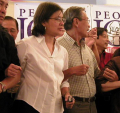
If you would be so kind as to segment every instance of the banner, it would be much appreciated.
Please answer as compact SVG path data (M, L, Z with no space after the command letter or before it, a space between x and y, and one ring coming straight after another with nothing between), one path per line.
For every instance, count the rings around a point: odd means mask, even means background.
M115 49L119 47L120 45L120 11L119 13L120 7L110 6L95 5L91 5L91 12L92 28L97 27L103 27L107 29L108 30L109 42L108 48L108 52L112 52L113 53Z
M108 52L112 52L111 47L113 47L113 51L120 46L120 11L119 13L120 8L116 6L110 6L96 5L82 4L64 3L58 3L64 10L64 11L71 6L77 6L84 7L88 17L90 20L90 24L91 28L98 27L102 27L107 28L110 42L109 41ZM27 37L31 35L31 31L33 24L33 17L37 8L40 3L21 3L17 2L19 3L14 3L14 10L15 8L14 16L17 20L19 24L19 33L17 38L16 41L17 42L21 39Z
M15 3L14 6L15 11L14 14L14 18L17 19L19 26L19 31L18 36L16 40L17 43L20 39L27 37L31 35L31 31L33 24L33 17L37 8L39 4L40 3ZM91 18L90 15L90 5L82 4L62 3L58 3L64 10L64 11L71 6L79 6L84 7L89 18Z

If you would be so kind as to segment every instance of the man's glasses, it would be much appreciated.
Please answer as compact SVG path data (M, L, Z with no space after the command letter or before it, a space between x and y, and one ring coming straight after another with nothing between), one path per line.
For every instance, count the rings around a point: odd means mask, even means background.
M88 19L81 19L87 21L89 24L90 22L90 20Z
M88 19L80 19L77 17L73 17L79 19L80 21L84 20L88 22L89 24L90 22L90 20Z
M66 19L64 18L59 17L57 18L50 18L48 19L53 19L59 22L61 22L65 23L66 21Z

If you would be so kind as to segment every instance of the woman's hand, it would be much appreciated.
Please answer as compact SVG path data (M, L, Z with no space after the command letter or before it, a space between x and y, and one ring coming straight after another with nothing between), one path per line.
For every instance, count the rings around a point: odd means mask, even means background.
M66 94L65 96L66 108L68 109L72 109L73 106L75 102L75 100L70 94Z

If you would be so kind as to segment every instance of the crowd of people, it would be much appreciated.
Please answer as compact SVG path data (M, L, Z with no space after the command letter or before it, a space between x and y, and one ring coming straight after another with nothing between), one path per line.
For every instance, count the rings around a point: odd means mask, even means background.
M6 16L6 13L8 5L8 0L0 0L0 65L0 113L120 113L120 107L119 109L120 102L120 98L119 94L120 90L120 83L119 79L120 71L120 49L116 50L114 54L108 53L106 51L109 41L107 33L107 29L103 28L94 28L89 31L90 27L89 23L89 19L86 13L84 8L77 6L70 6L64 13L61 6L56 3L52 2L44 2L39 5L35 13L33 21L34 25L33 24L32 35L29 37L21 40L15 44L15 40L19 31L17 20L10 16Z

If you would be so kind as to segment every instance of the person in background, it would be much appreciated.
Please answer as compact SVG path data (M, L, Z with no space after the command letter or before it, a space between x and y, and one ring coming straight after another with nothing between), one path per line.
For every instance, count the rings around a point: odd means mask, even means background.
M6 31L1 25L4 20L6 13L6 12L8 5L8 0L0 0L0 113L8 113L10 109L11 105L10 107L10 98L7 92L5 91L10 88L11 88L17 84L20 79L21 75L21 67L19 65L19 60L17 54L17 49L16 49L14 40Z
M112 57L112 54L105 51L105 49L107 49L109 41L107 31L107 29L103 28L97 28L97 36L98 36L96 40L96 43L100 58L100 62L99 66L101 70L102 70L107 63Z
M86 42L89 47L93 50L94 54L97 54L94 56L97 56L96 59L98 58L99 60L99 67L102 71L104 68L104 67L107 63L112 57L112 54L111 53L107 53L105 50L105 48L106 50L109 42L108 38L107 29L103 28L97 28L97 38L92 37L86 38ZM110 109L109 110L110 102L110 98L111 92L106 92L104 93L97 93L96 96L96 105L98 113L102 113L111 112L109 111ZM118 77L116 76L114 76L114 72L111 71L111 73L108 77L108 75L104 75L105 78L109 81L117 81L118 79ZM91 29L90 34L92 31ZM98 53L98 57L97 55Z
M4 21L3 20L2 25L14 39L14 41L17 37L17 35L19 31L18 24L17 20L10 16L5 16ZM15 97L20 85L20 81L16 86L12 88L7 90L7 91L11 98L11 106L13 104Z
M3 20L2 25L14 39L14 41L17 37L18 31L19 33L18 23L16 19L10 16L5 16L4 21Z
M69 8L64 12L63 16L66 20L66 21L64 25L66 31L62 37L58 38L58 40L59 44L63 46L68 51L69 59L69 69L63 71L66 78L71 77L67 80L70 84L70 93L75 99L75 103L72 109L69 109L65 108L65 112L63 113L97 113L96 108L95 101L96 87L94 78L98 75L100 70L99 70L97 62L93 52L92 51L89 47L85 45L84 37L87 37L89 28L90 28L89 21L89 20L85 12L84 8L76 6L73 6Z
M102 70L107 63L112 57L112 54L105 51L105 49L107 49L109 41L107 31L107 29L103 28L98 28L100 27L96 28L97 30L97 38L92 37L90 38L86 38L85 41L86 39L86 44L93 50L94 49L93 53L94 52L96 55L96 51L98 55L99 53L99 68ZM98 56L95 58L98 59ZM91 29L91 31L90 34L92 31ZM96 47L97 45L97 49Z
M95 55L98 65L99 65L100 61L100 58L97 47L95 42L98 36L97 35L97 28L92 28L88 33L87 37L85 39L85 43L86 43L88 47L90 47L93 52Z
M17 46L18 54L21 66L23 70L23 75L20 88L12 110L11 113L59 113L63 113L62 96L63 95L67 101L70 95L71 96L69 92L69 83L66 81L63 82L64 76L63 71L67 69L68 67L68 54L66 50L66 49L59 45L55 38L57 36L62 36L65 30L64 29L64 24L65 20L63 17L63 10L58 4L51 2L42 2L38 7L34 16L34 24L32 32L32 36L28 37L30 38L25 38L18 43ZM71 109L74 103L74 98L72 102L66 102L66 104L67 108Z
M98 92L102 95L105 92L109 92L110 94L108 99L109 103L107 104L101 103L105 106L104 107L101 111L101 112L99 110L99 113L116 113L120 113L120 48L116 50L113 55L113 58L107 63L97 79L96 80ZM114 78L116 76L118 77L118 81L109 81L103 76L107 76L105 75L110 76L111 74Z

